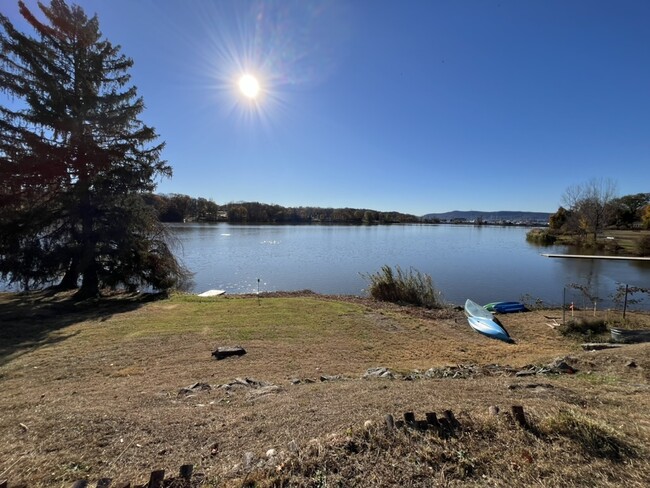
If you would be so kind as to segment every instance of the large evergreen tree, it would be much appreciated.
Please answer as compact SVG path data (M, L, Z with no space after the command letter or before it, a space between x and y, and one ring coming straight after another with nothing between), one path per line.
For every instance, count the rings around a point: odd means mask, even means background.
M151 207L143 203L142 195L155 189L157 177L171 176L171 167L160 158L163 146L153 128L146 125L138 118L145 107L127 73L133 62L102 36L96 15L90 19L78 5L68 6L64 0L51 0L50 6L39 3L44 22L19 1L20 12L34 30L33 36L20 32L0 13L0 87L10 98L0 109L0 276L28 287L59 281L60 287L71 288L81 284L79 294L83 296L97 295L101 287L151 285L162 290L174 286L184 273L167 246L163 229Z

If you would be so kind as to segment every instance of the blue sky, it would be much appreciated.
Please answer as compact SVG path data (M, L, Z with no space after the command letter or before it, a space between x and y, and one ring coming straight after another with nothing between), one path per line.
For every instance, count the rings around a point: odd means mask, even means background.
M456 210L505 210L556 211L566 187L596 178L612 178L621 196L650 190L650 1L498 0L320 1L78 0L88 14L98 13L102 33L134 60L133 81L148 106L141 119L155 127L167 145L164 155L174 169L173 179L161 181L157 191L210 198L219 203L244 200L292 206L359 207L418 214ZM263 91L253 103L237 91L237 80L246 71L258 76ZM14 0L2 0L2 11L23 29Z

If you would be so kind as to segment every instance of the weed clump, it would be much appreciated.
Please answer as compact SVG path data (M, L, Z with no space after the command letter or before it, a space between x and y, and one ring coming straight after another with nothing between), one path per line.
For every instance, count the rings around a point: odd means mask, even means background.
M610 460L618 462L626 458L632 458L636 456L636 449L619 437L615 431L609 427L583 415L569 410L563 410L548 420L546 427L546 434L550 436L555 435L567 438L579 445L586 455Z
M410 268L408 272L404 272L399 266L395 266L395 272L390 266L384 265L379 273L363 275L370 283L369 290L370 296L377 300L401 304L409 304L434 309L444 308L440 292L436 289L430 276Z
M571 319L560 329L563 335L568 336L576 336L582 338L591 338L600 334L604 334L608 332L608 328L604 319L596 318L574 318L576 319Z

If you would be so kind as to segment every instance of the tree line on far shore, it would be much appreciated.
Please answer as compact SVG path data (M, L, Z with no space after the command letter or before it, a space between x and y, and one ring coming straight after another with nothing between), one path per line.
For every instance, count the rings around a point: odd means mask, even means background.
M194 198L187 195L177 194L151 194L146 197L146 201L155 208L160 220L164 222L213 222L224 221L234 223L258 223L299 224L316 223L361 224L417 223L421 221L418 216L396 212L384 212L368 209L339 208L301 207L286 207L275 204L268 204L257 202L236 202L219 205L213 201L203 198Z

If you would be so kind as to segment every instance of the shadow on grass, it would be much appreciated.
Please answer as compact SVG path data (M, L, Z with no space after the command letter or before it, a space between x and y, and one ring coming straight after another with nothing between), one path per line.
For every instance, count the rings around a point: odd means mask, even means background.
M61 342L75 336L77 332L65 333L64 329L74 324L85 321L104 321L117 314L135 310L146 303L164 298L163 294L131 294L121 293L95 299L75 300L72 292L57 292L53 290L19 293L0 293L0 366L36 348Z

